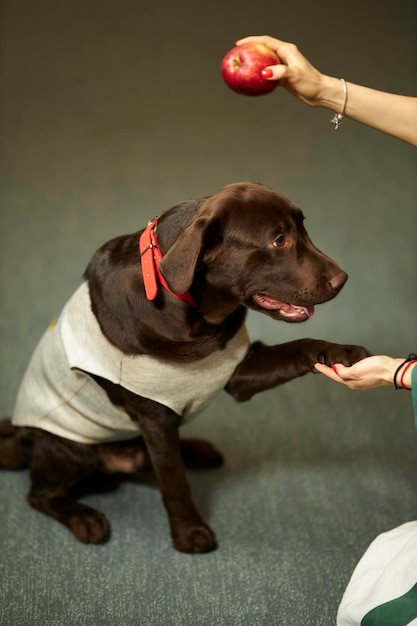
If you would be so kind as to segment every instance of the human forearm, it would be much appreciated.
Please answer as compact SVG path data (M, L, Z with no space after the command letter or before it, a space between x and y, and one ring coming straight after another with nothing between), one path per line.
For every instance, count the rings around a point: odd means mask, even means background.
M347 98L344 114L348 117L417 146L417 98L383 92L347 82ZM342 80L328 76L322 76L316 106L321 106L332 110L338 113L342 111L344 96Z

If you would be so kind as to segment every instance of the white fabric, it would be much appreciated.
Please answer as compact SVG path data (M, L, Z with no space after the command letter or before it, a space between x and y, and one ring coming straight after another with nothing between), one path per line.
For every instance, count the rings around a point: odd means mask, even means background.
M359 626L363 617L373 609L388 602L404 595L417 583L417 521L411 521L378 536L371 544L359 562L354 571L345 592L338 610L337 626ZM417 618L409 622L409 626L417 626Z
M69 439L85 443L96 443L100 441L113 441L132 438L138 435L138 428L122 409L111 404L103 390L86 372L100 376L137 394L164 404L186 419L206 406L227 383L236 367L246 354L250 342L245 326L230 340L225 348L193 363L181 364L170 362L144 355L126 355L110 343L103 334L92 311L87 282L83 283L68 302L55 325L51 325L36 348L22 382L17 398L13 418L14 425L37 427Z

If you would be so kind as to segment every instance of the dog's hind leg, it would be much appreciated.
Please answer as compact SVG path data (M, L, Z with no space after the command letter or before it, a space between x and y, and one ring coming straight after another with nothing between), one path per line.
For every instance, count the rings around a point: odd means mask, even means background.
M34 508L52 517L67 526L73 533L78 540L84 543L89 543L96 544L105 543L110 537L110 525L105 515L89 506L82 504L71 498L65 490L58 492L45 494L41 494L36 489L29 492L28 499L29 504Z
M71 490L84 480L99 470L99 458L94 446L89 446L67 441L48 433L44 433L33 441L31 465L31 487L28 497L29 504L34 508L52 517L68 527L80 542L98 544L106 542L110 536L110 525L105 515L89 506L77 502L71 494Z
M10 419L2 419L0 422L0 469L13 470L17 470L29 467L29 459L24 447L23 448L22 429L13 426Z
M145 473L152 469L152 462L142 436L138 438L124 442L118 442L102 444L97 446L97 450L102 464L102 469L103 473L112 473L116 472L138 474ZM210 443L206 440L194 438L185 438L180 440L180 446L181 454L185 467L192 469L209 469L220 467L223 463L223 457L219 451Z
M192 469L210 469L222 466L224 461L220 452L209 442L203 439L189 438L185 438L180 440L181 455L186 467Z

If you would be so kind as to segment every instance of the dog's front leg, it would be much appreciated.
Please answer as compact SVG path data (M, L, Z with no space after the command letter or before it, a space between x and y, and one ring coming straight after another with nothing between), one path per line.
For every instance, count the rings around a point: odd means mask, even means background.
M202 553L210 551L216 548L215 536L209 527L205 524L192 501L191 492L181 454L180 442L178 428L180 418L176 413L166 407L150 401L149 411L143 412L143 399L140 413L136 413L134 418L139 424L158 482L169 519L174 547L181 552L192 553Z
M249 400L254 394L275 387L311 372L315 372L314 363L321 362L331 367L336 361L348 366L364 358L371 353L361 346L337 344L326 341L306 338L274 346L268 346L260 342L253 343L245 359L238 365L226 387L227 391L238 401Z

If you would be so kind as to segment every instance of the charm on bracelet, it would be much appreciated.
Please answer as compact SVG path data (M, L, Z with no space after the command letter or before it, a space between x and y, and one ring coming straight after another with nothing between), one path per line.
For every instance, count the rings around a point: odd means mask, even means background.
M347 85L345 79L341 78L340 80L341 80L343 84L344 98L342 108L340 113L336 113L330 121L334 126L334 130L338 130L341 125L341 123L343 119L345 113L347 100Z

